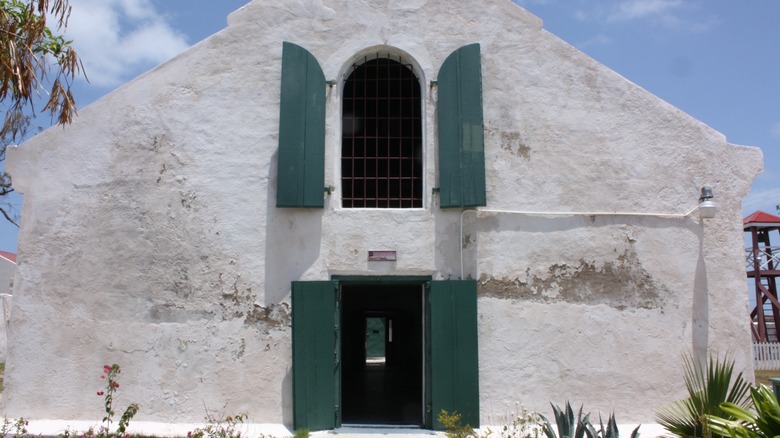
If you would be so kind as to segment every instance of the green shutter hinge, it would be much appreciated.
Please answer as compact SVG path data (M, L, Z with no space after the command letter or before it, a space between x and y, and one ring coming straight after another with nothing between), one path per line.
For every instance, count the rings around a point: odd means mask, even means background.
M333 186L327 186L325 187L324 188L324 192L328 194L328 195L332 194L335 190L335 187Z
M336 84L336 80L328 80L324 82L326 83L325 84L330 87L334 87Z
M432 189L432 193L435 194L440 193L440 189L439 187L435 187L433 188Z

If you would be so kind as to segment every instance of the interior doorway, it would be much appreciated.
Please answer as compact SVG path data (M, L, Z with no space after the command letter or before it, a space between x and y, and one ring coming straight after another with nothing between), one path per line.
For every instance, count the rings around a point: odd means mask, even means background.
M424 283L403 283L367 284L343 282L341 288L341 380L342 422L348 424L375 425L399 425L422 426L425 422L423 409L424 387Z
M343 424L364 425L400 425L439 429L444 427L435 416L443 410L461 412L463 423L478 427L480 422L478 368L477 285L475 280L434 280L424 277L338 277L325 281L296 281L292 283L292 355L293 425L294 429L324 430L339 427Z

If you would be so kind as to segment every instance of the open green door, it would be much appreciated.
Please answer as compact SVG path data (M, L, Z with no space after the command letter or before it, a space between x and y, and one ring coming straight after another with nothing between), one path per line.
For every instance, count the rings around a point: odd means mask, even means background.
M442 429L443 425L436 418L442 410L461 413L462 424L474 427L479 427L478 344L476 290L476 280L446 280L444 281L432 281L428 299L430 316L430 404L434 429Z
M293 428L315 430L332 429L340 426L340 407L339 328L338 283L334 281L292 282L292 339L293 361Z

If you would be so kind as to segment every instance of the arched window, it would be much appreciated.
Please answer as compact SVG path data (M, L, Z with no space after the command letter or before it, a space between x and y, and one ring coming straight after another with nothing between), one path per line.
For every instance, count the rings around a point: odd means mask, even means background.
M355 66L344 84L342 123L342 206L346 208L421 208L423 191L422 162L421 92L419 82L410 65L387 58L375 58Z

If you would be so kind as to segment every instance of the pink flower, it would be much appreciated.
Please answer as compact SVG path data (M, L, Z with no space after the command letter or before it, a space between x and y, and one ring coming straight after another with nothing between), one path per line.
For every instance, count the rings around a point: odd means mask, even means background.
M103 370L104 373L107 374L111 371L111 367L108 365L104 365Z
M102 391L98 391L97 394L99 396L103 396L104 394L104 392Z
M119 383L114 381L115 382L111 382L111 386L114 388L118 388L119 387Z
M100 377L101 379L105 379L106 376L105 375L101 375Z
M127 432L124 438L130 438L130 434L128 433Z

